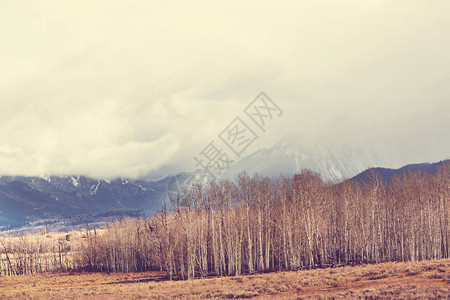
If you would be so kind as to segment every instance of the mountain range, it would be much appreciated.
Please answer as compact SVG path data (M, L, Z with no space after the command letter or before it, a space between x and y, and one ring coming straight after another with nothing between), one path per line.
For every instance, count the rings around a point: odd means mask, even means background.
M382 179L384 183L389 183L395 176L412 173L413 172L435 174L441 166L445 164L450 165L450 160L444 160L439 162L431 163L409 164L397 169L385 168L378 167L374 168L370 168L349 179L351 181L361 183L365 183L372 182L373 178L372 174L375 172Z
M166 194L166 187L171 178L165 178L158 180L135 180L125 179L103 180L80 176L74 176L58 177L54 176L34 177L18 177L2 176L0 180L0 229L27 224L33 224L40 219L50 223L62 218L69 218L77 216L88 216L95 219L101 216L130 215L142 214L143 215L157 211Z
M0 230L26 226L30 227L39 225L60 223L69 224L83 223L85 218L91 221L106 220L127 215L136 216L152 216L166 204L170 204L167 200L175 183L188 177L189 173L185 172L178 175L152 179L98 179L82 176L44 176L38 177L6 176L0 177ZM272 147L260 150L242 159L228 169L224 176L231 178L244 170L251 175L255 172L263 176L275 177L281 174L289 176L299 172L303 169L309 169L320 174L323 180L338 183L349 178L354 181L363 182L370 179L370 167L379 167L374 169L387 181L397 174L414 170L435 172L441 163L408 165L399 169L380 168L381 165L393 166L378 154L353 147L332 147L318 151L307 151L305 146L297 141L289 140L281 140Z

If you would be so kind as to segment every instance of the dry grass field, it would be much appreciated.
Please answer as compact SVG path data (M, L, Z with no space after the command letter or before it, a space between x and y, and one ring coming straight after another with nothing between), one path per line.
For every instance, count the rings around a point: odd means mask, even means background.
M450 299L450 259L432 261L397 263L387 263L375 265L282 272L219 278L198 279L189 281L167 281L160 272L126 273L50 273L22 276L0 277L0 299L157 299L190 298L205 299L213 298L220 299L252 298L257 299L275 298L284 299L345 299L352 298L375 299Z

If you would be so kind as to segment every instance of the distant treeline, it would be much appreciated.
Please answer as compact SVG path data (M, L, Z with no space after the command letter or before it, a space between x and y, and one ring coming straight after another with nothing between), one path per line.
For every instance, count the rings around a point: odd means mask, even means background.
M71 253L71 247L67 238L50 239L44 234L38 234L34 235L25 235L14 237L0 238L0 276L22 275L47 272L52 271L70 270L74 269L73 260Z
M242 173L233 181L221 181L180 191L180 198L184 206L170 211L165 209L155 217L148 219L129 218L109 224L108 229L100 234L88 229L85 237L72 252L71 269L94 270L110 272L126 272L152 270L165 270L169 278L191 279L196 277L237 275L279 270L292 270L340 265L448 258L450 253L449 246L449 227L450 165L447 161L435 174L413 172L396 177L386 184L374 170L369 181L363 184L349 181L336 185L324 183L319 175L307 170L290 178L282 177L274 180L256 175L252 177Z

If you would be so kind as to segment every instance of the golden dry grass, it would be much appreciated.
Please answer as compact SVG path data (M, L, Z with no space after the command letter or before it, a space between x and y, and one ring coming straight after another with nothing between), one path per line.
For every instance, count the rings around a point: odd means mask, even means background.
M190 298L203 299L213 298L220 299L252 298L257 299L273 298L284 299L322 299L326 298L343 299L353 298L374 299L450 299L450 259L444 260L401 263L387 263L375 265L309 270L307 271L283 272L231 277L202 279L187 281L165 281L162 273L156 272L106 274L102 273L54 273L9 277L0 277L0 299L157 299Z

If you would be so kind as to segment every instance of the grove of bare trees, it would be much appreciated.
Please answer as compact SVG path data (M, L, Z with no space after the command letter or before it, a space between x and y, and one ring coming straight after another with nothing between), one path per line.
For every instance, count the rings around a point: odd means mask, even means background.
M396 177L387 183L374 171L366 183L348 181L335 185L324 183L319 175L307 170L290 178L282 177L274 180L256 175L252 176L241 174L233 181L224 180L210 183L206 186L198 185L180 192L180 196L188 200L186 206L171 210L164 210L151 219L126 219L109 224L108 229L100 235L88 230L86 239L72 252L72 264L74 268L112 272L126 272L150 270L164 270L169 278L190 279L198 277L238 275L269 271L307 269L327 266L449 258L450 166L448 161L434 174L415 172ZM9 253L5 247L4 254Z
M74 268L73 263L70 255L71 249L67 240L62 238L55 240L48 240L44 235L24 235L6 239L0 239L0 276L23 275L59 270L69 270Z

